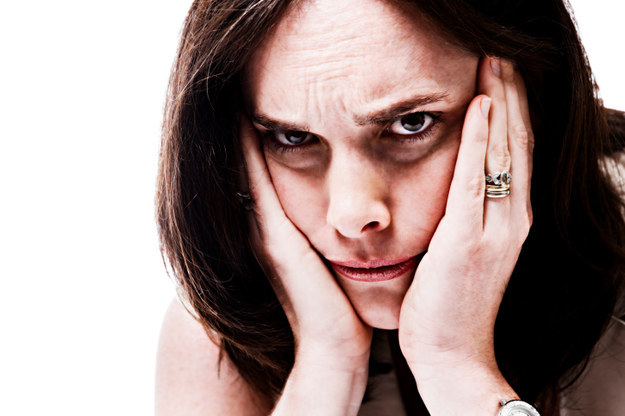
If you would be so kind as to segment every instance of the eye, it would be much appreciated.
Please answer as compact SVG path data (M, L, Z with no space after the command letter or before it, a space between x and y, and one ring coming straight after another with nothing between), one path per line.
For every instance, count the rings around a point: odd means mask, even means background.
M308 142L314 138L314 135L308 132L302 131L275 131L274 134L275 140L280 144L286 146L295 146L304 144Z
M404 136L417 135L427 130L434 123L434 117L426 113L421 112L417 112L402 116L393 122L388 128L389 132L397 135Z

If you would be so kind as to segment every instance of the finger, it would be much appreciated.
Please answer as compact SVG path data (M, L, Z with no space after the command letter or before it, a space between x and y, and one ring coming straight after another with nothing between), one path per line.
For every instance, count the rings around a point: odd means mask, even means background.
M485 166L486 173L500 172L504 170L510 171L510 156L507 137L508 126L506 100L504 86L501 77L501 64L499 58L487 57L483 57L480 64L478 79L478 92L487 95L492 98L492 106L490 114L490 121L488 147Z
M316 315L310 311L330 310L340 304L348 305L345 296L328 270L305 237L286 216L273 186L257 134L247 119L240 117L240 132L243 151L247 169L250 192L254 201L251 223L256 224L261 233L254 236L264 270L286 313L293 328L303 324L304 319L316 319Z
M508 138L511 158L514 171L513 181L511 185L511 197L513 206L518 207L531 215L530 194L532 163L532 157L534 142L526 90L522 77L511 62L502 61L502 76L506 96L508 124ZM515 214L522 214L521 211Z
M257 134L250 122L244 116L240 116L240 135L247 173L249 189L250 194L254 202L253 206L255 214L259 217L259 223L261 231L267 226L267 228L285 221L285 216L278 198L275 192L266 164L261 148L261 144Z
M493 106L490 117L490 126L488 144L488 149L486 155L485 174L491 175L511 170L511 157L509 152L508 135L507 106L503 81L501 77L501 59L490 57L483 57L478 76L478 90L493 96ZM484 210L484 229L488 228L488 224L493 223L496 227L501 228L501 218L507 218L510 210L510 200L506 196L498 198L486 195Z
M461 141L448 198L445 216L452 226L465 230L470 234L474 234L477 229L481 230L483 223L484 193L484 167L489 131L488 117L492 99L483 95L474 98L468 108L463 127Z
M242 183L247 185L247 191L251 196L253 209L247 211L247 217L250 233L249 237L255 257L276 293L290 320L294 316L289 304L285 289L279 279L273 277L272 264L268 264L262 236L264 230L270 229L266 222L272 219L276 221L275 216L280 214L271 214L271 207L275 208L279 203L266 167L266 163L260 149L261 144L257 134L245 116L239 114L240 139L244 157L247 177ZM281 206L277 213L283 212Z
M251 195L254 201L253 215L260 231L260 238L264 246L272 252L267 254L280 258L279 262L275 261L272 265L284 267L288 265L295 266L293 270L299 270L298 265L293 265L290 259L297 259L313 250L308 241L286 216L276 193L263 155L260 146L260 141L255 131L247 119L242 118L241 125L241 141L246 164ZM284 244L291 244L288 248L295 252L295 255L285 255L281 252Z

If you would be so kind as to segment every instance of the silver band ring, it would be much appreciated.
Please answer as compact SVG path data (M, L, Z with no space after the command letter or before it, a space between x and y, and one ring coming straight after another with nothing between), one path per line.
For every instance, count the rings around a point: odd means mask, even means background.
M485 176L485 189L486 197L493 198L500 198L508 196L510 193L510 184L512 177L511 172L505 171L500 172L496 172Z

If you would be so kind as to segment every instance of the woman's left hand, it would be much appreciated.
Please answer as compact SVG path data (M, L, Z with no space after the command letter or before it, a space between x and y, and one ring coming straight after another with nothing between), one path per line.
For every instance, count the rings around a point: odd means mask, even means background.
M416 272L415 278L404 299L399 319L399 340L402 351L417 381L420 392L431 414L473 414L465 406L469 403L479 403L475 414L496 414L498 399L511 399L515 394L498 370L494 352L494 325L503 295L532 222L530 186L533 139L525 87L521 76L511 62L483 57L478 72L478 92L485 95L476 96L469 107L463 128L460 147L445 213ZM490 173L508 171L512 173L509 196L501 198L485 198L485 172ZM492 407L492 413L485 408L485 404Z

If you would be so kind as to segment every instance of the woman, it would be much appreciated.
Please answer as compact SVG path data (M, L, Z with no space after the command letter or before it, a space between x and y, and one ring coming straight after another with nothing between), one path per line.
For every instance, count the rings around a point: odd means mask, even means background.
M276 0L259 2L195 1L186 22L167 105L157 202L163 249L180 284L188 312L176 303L165 318L157 379L157 412L161 414L461 414L537 414L523 401L536 404L542 415L571 414L578 408L592 412L581 373L587 363L606 362L590 358L599 341L612 349L624 330L616 327L625 263L622 204L603 162L621 148L624 117L604 109L595 97L591 75L568 12L562 1L383 1ZM602 415L619 408L603 399Z

